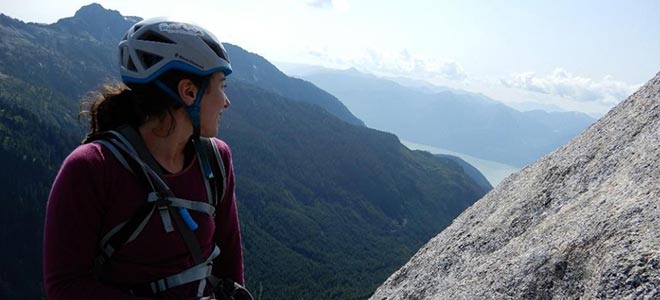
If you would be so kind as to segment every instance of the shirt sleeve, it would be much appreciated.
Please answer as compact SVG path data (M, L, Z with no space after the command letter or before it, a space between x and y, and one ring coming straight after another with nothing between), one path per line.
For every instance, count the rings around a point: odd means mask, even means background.
M243 260L240 228L235 196L235 180L231 152L227 144L214 138L221 154L226 172L226 191L218 210L215 219L216 228L214 236L214 240L221 249L221 253L219 257L214 260L213 274L220 278L229 278L238 283L244 286Z
M97 254L97 247L101 226L104 178L103 158L99 146L88 144L79 147L70 154L64 162L53 184L47 204L44 234L43 263L44 286L47 299L52 300L66 299L71 300L83 299L134 300L146 299L125 294L109 286L103 285L95 279L91 272L94 259Z

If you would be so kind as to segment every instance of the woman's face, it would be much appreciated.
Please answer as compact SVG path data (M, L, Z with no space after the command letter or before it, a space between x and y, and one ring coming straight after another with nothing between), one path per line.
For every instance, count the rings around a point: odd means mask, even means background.
M226 79L224 73L219 72L212 75L204 95L201 102L200 113L200 135L204 137L213 137L217 135L218 129L220 124L223 111L230 106L230 102L225 93L225 81Z

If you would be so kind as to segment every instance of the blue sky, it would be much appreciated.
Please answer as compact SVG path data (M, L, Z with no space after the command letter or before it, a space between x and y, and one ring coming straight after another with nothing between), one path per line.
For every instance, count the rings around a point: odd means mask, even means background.
M146 18L163 15L196 22L209 28L225 41L236 44L271 61L310 64L339 68L353 67L379 75L402 76L426 80L436 84L482 93L516 107L555 107L586 112L598 117L660 71L660 1L650 0L628 1L565 1L464 0L460 1L434 0L391 1L387 0L335 0L221 1L215 0L161 1L98 0L97 3L126 15L134 15ZM0 5L0 12L24 21L48 23L73 15L78 8L92 2L73 0L56 1L38 0L6 1Z

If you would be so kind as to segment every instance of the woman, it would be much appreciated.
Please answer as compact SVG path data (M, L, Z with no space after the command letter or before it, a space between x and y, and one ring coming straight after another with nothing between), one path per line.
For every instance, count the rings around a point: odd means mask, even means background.
M222 288L232 294L233 282L243 285L243 268L240 232L234 194L234 177L230 151L225 143L215 138L205 139L216 135L222 113L231 104L225 93L225 79L232 71L227 54L220 41L206 30L194 25L157 18L142 21L131 27L119 44L120 70L125 87L108 87L91 102L88 110L82 113L90 116L90 128L86 142L74 150L65 160L54 182L47 206L44 247L44 283L48 299L198 299L204 297L220 297Z

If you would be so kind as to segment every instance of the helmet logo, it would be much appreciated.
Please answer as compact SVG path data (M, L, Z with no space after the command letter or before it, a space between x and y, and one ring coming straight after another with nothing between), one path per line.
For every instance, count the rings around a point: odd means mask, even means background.
M190 35L197 36L204 36L204 31L197 27L193 25L182 23L159 23L159 30L165 32L170 33L174 33Z

